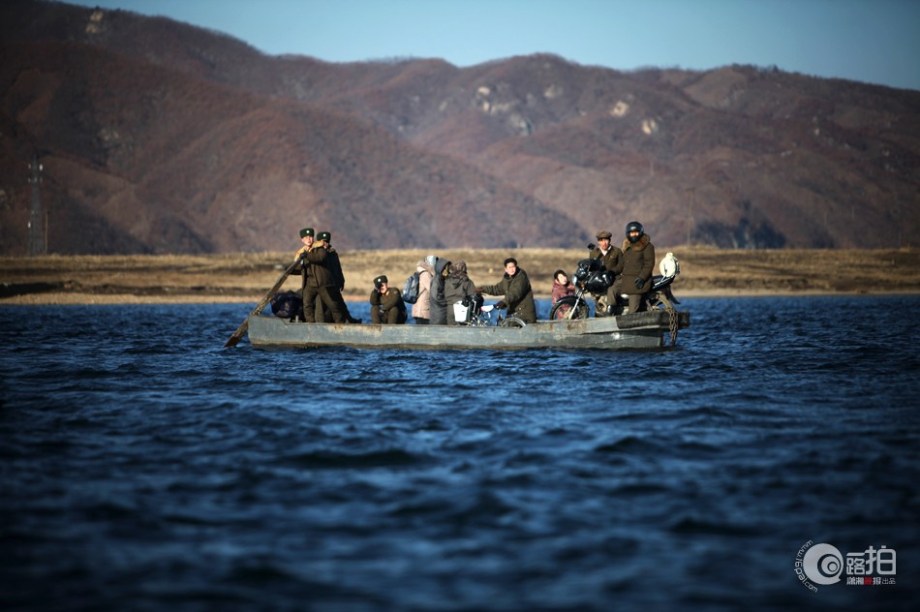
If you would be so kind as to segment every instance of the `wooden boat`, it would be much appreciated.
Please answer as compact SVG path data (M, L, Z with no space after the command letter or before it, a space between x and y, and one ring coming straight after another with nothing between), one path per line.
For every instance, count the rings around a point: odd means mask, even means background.
M248 320L248 336L252 346L300 348L331 346L343 346L367 348L434 349L522 349L545 348L572 349L658 349L674 344L679 329L689 327L689 312L654 310L621 316L570 320L542 321L522 327L505 327L437 326L311 323L291 322L274 316L251 315Z

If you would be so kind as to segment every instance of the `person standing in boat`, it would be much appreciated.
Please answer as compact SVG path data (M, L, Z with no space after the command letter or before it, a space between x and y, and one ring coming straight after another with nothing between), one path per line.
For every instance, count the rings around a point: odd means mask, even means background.
M445 299L447 306L447 320L449 324L456 325L466 321L456 321L454 310L454 304L468 297L474 300L478 298L475 285L468 275L467 270L467 265L465 261L460 260L450 264L448 276L445 281L444 292Z
M501 281L495 285L481 287L477 289L478 293L503 296L503 300L496 305L497 308L506 308L509 316L516 316L526 323L536 323L536 311L532 288L528 277L525 271L519 267L516 258L510 257L504 261L505 272Z
M374 288L371 293L369 300L371 307L371 323L376 324L404 324L407 319L406 307L399 290L389 286L387 275L380 275L374 279Z
M615 246L611 245L612 233L605 230L596 233L597 246L592 249L589 255L590 258L597 259L606 270L616 275L620 275L623 270L623 251ZM606 316L613 313L613 308L616 303L616 295L612 284L607 288L606 299L607 308L595 308L595 316Z
M642 295L651 289L651 278L655 263L655 252L654 247L640 222L632 221L627 224L625 229L626 237L622 245L623 259L622 274L617 278L612 287L614 296L618 294L626 294L628 298L628 309L623 314L638 312L641 306Z
M442 258L435 258L434 269L434 273L430 287L430 294L429 298L430 308L430 317L429 321L431 325L445 325L448 323L447 312L447 304L445 296L445 285L447 277L449 273L450 261Z
M344 292L345 284L345 279L338 254L336 250L332 248L331 241L331 233L327 232L320 233L326 237L327 245L331 259L330 264L330 270L334 276L336 285L339 289L340 294ZM343 297L342 304L344 311L346 322L351 323L361 323L361 320L355 318L351 315L347 305ZM325 316L324 318L325 322L333 322L329 310L323 308ZM322 304L318 302L318 308L322 308Z
M304 314L307 323L316 323L316 315L313 309L305 306L316 302L317 296L322 301L323 307L330 312L333 322L338 323L345 323L347 309L341 294L341 290L344 286L344 280L337 254L329 243L332 235L328 232L319 232L314 243L304 256L308 266L308 275L307 284L304 294Z
M434 270L432 266L436 259L435 255L428 255L426 258L417 262L416 270L419 275L419 290L417 299L412 308L412 316L416 324L423 325L429 324L431 303L430 302L430 293L432 281L434 277Z
M300 230L299 234L302 245L295 253L294 260L300 262L300 272L302 280L301 287L301 298L305 297L308 274L308 264L305 259L305 256L312 246L315 240L315 230L311 227L305 227ZM304 314L305 307L303 302L297 317L299 321L305 321ZM317 301L317 307L321 309L321 302Z

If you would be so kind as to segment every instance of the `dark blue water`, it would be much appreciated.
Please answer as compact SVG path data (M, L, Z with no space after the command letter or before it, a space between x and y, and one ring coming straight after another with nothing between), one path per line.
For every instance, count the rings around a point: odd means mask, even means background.
M284 351L221 348L248 311L247 305L184 306L4 307L0 346L0 536L0 603L3 609L442 610L776 609L846 607L912 609L920 592L920 453L918 445L919 296L684 300L693 326L681 332L676 350L661 352L431 352L340 349ZM897 584L862 587L832 584L813 593L800 584L794 572L795 554L807 540L833 544L845 554L885 545L898 552Z

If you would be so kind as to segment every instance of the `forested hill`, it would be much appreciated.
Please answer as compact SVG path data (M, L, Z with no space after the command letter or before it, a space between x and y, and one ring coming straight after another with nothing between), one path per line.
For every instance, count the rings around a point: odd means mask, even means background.
M920 220L920 92L735 65L705 72L661 68L627 72L575 64L551 55L515 57L461 69L436 58L333 64L306 57L270 57L229 36L164 19L32 0L6 0L0 14L0 255L27 254L33 194L28 165L35 155L43 168L38 187L50 253L197 253L284 250L297 244L297 230L306 225L330 230L339 248L579 247L604 228L621 237L626 221L640 219L659 246L693 243L730 247L915 247Z

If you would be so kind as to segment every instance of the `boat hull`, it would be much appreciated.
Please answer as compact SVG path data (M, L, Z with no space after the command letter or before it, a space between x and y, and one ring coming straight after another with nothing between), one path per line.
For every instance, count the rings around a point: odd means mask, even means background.
M674 327L685 328L689 326L689 312L675 313L675 320L668 312L657 310L630 315L563 321L543 321L520 328L490 327L348 324L290 322L273 316L250 316L248 330L250 343L255 347L276 347L299 348L330 346L343 346L367 348L432 349L523 349L546 348L575 349L660 349L670 344L670 335Z

